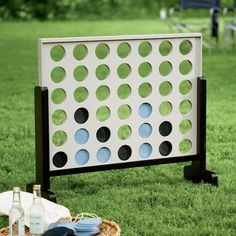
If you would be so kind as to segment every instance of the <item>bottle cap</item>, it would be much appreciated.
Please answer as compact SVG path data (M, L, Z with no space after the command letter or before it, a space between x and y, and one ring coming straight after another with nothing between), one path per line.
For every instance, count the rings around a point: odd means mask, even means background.
M16 192L20 192L20 187L13 187L13 191Z
M35 184L34 186L33 184L33 189L38 189L36 190L41 189L41 185L39 184Z

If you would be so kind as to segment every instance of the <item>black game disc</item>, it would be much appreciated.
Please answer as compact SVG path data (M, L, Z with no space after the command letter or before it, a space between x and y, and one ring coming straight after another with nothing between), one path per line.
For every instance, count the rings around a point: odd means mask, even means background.
M67 162L67 155L63 152L57 152L53 157L53 163L56 167L60 168L64 166Z
M88 120L89 114L87 110L88 109L83 108L79 108L79 110L78 108L74 114L74 118L77 123L82 124L86 122Z
M132 153L132 148L131 150L130 146L126 145L124 145L120 147L118 151L118 155L120 159L124 161L129 159Z
M170 122L166 121L165 121L161 123L159 127L159 133L163 136L167 136L171 133L172 129L172 126Z
M109 140L111 134L109 128L105 127L102 127L98 129L96 136L98 140L99 141L104 143L105 142Z
M159 151L162 156L166 156L170 154L172 150L172 144L170 143L171 142L165 141L161 143L159 147Z

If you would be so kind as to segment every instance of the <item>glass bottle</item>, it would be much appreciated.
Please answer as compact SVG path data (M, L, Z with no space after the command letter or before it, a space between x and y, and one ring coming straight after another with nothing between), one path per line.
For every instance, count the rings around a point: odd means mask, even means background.
M20 191L20 187L14 187L13 190L13 203L11 208L9 212L9 236L23 236L25 235L24 216L24 211L22 207L21 206Z
M161 20L165 20L167 18L166 7L165 9L165 5L162 1L160 12L160 18Z
M44 217L45 211L44 207L41 202L41 185L34 185L33 188L33 201L32 205L30 209L30 232L32 236L38 236L43 234L44 232L44 224L45 222Z

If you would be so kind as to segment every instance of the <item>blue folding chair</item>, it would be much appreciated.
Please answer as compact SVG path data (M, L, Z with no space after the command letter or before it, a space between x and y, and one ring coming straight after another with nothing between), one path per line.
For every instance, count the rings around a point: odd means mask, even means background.
M234 0L234 2L232 6L227 8L224 8L223 13L224 22L224 26L223 41L224 47L226 47L231 44L234 48L236 45L236 40L235 36L236 28L236 0Z
M213 39L215 39L216 43L218 43L219 33L218 15L219 11L220 4L220 0L180 0L179 3L179 8L171 8L170 11L170 15L171 23L178 31L183 32L201 32L203 36L203 46L204 46L210 50L212 49L213 43ZM210 22L204 23L205 24L192 22L193 23L186 23L183 19L183 13L185 9L192 9L196 10L201 9L209 9L210 17ZM176 12L180 13L176 17Z

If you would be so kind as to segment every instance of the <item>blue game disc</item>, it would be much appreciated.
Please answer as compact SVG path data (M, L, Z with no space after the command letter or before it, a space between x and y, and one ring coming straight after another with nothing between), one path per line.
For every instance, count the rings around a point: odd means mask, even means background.
M57 222L49 224L48 229L48 230L56 227L65 227L74 231L75 231L74 226L75 228L75 223L71 222L59 223L61 222Z
M141 158L145 158L143 159L147 158L151 155L152 151L152 147L151 145L147 143L143 143L139 148L139 156L140 154Z
M100 148L97 152L97 160L102 163L106 163L110 158L111 157L111 153L110 149L106 147L104 147Z
M89 236L96 235L99 231L100 233L100 225L102 222L102 220L98 219L83 219L85 220L81 220L76 223L74 228L76 233L76 235L81 236Z
M75 227L76 230L79 231L94 231L98 229L98 226L93 224L89 225L80 225L76 224Z
M101 229L98 227L94 227L80 228L81 227L75 229L76 232L91 232L95 233Z
M139 114L142 118L146 118L150 116L152 112L152 106L148 103L144 103L140 105L139 110Z
M75 232L75 235L78 236L93 236L97 235L100 231L99 229L98 231L92 232Z
M75 139L78 144L84 144L88 141L89 137L89 133L86 129L82 128L78 130L77 131L75 134Z
M139 128L139 135L143 138L147 138L151 135L152 131L152 127L151 125L147 123L143 123Z
M99 226L102 222L102 220L100 219L84 219L79 221L75 224L78 226L85 226L83 225L90 226Z
M81 165L85 165L88 161L90 156L88 151L83 149L82 149L78 151L75 156L75 160L77 164Z

